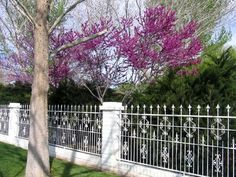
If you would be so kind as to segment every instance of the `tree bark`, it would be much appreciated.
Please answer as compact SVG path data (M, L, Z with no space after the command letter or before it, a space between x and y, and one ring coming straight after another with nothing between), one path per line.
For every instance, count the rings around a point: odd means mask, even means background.
M30 116L30 132L28 148L28 152L26 170L26 177L45 177L50 176L49 151L48 146L48 106L47 97L49 85L48 74L48 63L49 51L48 47L49 45L47 25L48 4L48 0L37 0L36 23L34 27L34 75L33 79L31 99Z

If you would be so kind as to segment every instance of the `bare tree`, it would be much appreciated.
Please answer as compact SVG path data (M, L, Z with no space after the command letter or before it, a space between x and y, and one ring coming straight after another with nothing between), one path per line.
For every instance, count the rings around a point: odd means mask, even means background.
M94 22L99 21L101 17L112 18L114 22L115 21L119 19L121 17L129 17L138 15L142 10L143 13L144 7L144 1L140 0L122 0L124 1L116 0L98 0L100 1L94 0L87 0L83 5L84 10L77 13L81 17L81 13L85 13L88 21Z

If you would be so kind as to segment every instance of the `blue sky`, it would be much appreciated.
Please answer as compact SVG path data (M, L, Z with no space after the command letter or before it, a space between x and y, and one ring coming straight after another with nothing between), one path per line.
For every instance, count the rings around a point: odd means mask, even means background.
M231 41L228 42L228 45L234 45L232 46L236 47L236 25L235 25L231 27L230 26L232 34L232 38Z
M231 31L232 37L232 39L226 44L229 45L234 45L232 46L236 47L236 25L235 21L236 17L236 11L233 11L233 12L222 20L223 22L223 24L222 24L226 29L227 30Z

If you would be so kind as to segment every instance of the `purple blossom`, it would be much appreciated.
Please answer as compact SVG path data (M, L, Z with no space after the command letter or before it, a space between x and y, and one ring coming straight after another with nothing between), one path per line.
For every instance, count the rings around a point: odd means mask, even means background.
M201 43L199 38L195 36L195 32L198 26L194 21L188 23L181 29L176 29L176 24L177 20L175 12L163 6L159 6L152 8L147 8L142 17L134 18L121 18L119 26L115 25L111 19L101 18L98 22L94 23L85 22L81 26L81 31L78 31L61 29L53 33L50 37L50 51L54 51L56 48L80 38L87 37L108 28L108 32L104 35L71 48L66 49L57 53L55 57L49 61L49 69L50 83L56 87L61 80L67 78L72 78L79 72L81 77L101 84L102 83L109 86L118 84L127 81L128 75L132 72L140 73L141 72L149 71L150 77L158 76L162 72L168 67L172 68L199 64L199 55L202 49ZM33 60L34 53L32 37L23 35L18 40L21 47L21 52L13 52L3 62L1 59L1 64L9 70L9 80L18 80L32 82ZM29 34L32 34L32 30L29 29Z

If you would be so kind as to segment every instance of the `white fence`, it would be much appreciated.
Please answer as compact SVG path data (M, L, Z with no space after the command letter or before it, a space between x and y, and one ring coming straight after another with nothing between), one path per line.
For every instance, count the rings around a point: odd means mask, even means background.
M210 107L202 108L198 105L195 110L190 106L185 110L181 105L179 109L172 106L169 110L166 106L160 107L161 106L147 108L146 106L140 107L138 106L125 107L125 111L122 114L122 129L121 134L122 150L121 158L126 161L131 162L136 162L140 164L144 164L151 167L157 167L196 176L210 176L235 177L236 174L235 169L235 140L234 138L236 134L236 117L230 116L230 106L227 106L225 109L221 110L218 104L214 110L210 110ZM225 112L225 116L219 114L221 112Z
M102 134L101 136L102 126L101 117L101 113L98 106L76 106L60 105L55 106L51 105L48 108L48 113L49 135L49 144L53 146L61 147L85 152L99 155L101 154ZM29 114L29 105L22 105L20 110L19 125L19 132L18 137L28 139L29 135L29 126L30 121Z
M180 108L161 106L154 107L124 106L119 103L111 103L107 102L100 106L49 106L49 133L50 155L64 159L74 163L87 165L106 170L113 171L121 175L134 176L169 176L214 176L233 177L236 175L235 168L235 153L236 117L230 116L230 107L221 110L218 105L214 110L209 107L203 108L199 106L195 109L190 106L186 109L181 106ZM29 114L29 105L10 104L9 107L4 106L0 106L0 141L16 145L27 149L30 121Z

